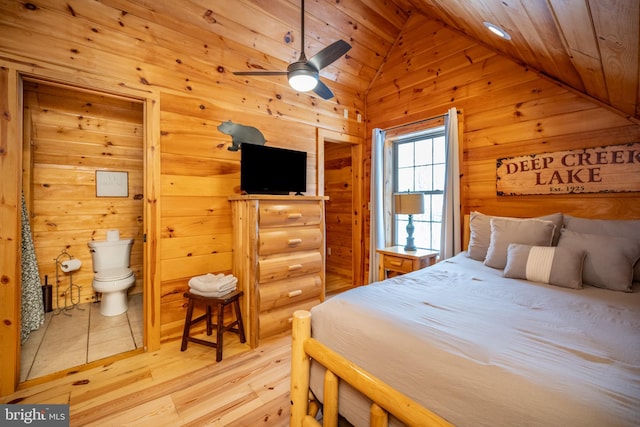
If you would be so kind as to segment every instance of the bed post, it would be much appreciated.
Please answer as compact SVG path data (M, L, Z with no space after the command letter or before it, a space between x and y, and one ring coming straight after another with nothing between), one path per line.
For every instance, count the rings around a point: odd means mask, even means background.
M308 410L310 366L310 361L304 350L304 343L311 337L311 312L303 310L294 311L293 317L292 334L291 383L290 392L291 406L290 427L300 427Z

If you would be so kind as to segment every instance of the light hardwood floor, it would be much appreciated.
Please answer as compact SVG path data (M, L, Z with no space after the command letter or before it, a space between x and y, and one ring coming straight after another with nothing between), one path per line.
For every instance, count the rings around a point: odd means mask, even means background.
M328 296L343 292L353 287L353 281L352 277L338 274L331 272L326 272L325 278L326 284L326 293Z
M257 349L252 349L239 342L237 335L229 333L225 337L223 361L215 363L215 349L192 343L181 353L179 340L163 344L158 351L139 354L107 363L95 365L88 369L23 383L17 392L0 399L1 403L33 403L70 404L70 426L77 426L238 426L286 426L289 422L290 353L291 347L290 333L262 341Z

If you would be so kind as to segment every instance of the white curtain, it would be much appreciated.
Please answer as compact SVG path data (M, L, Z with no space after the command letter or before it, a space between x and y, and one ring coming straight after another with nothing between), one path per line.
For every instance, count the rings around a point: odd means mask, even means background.
M452 257L461 251L460 185L459 145L458 136L458 126L457 111L455 107L449 110L446 120L445 127L447 146L446 171L443 208L443 218L442 225L440 258L441 260Z
M384 210L384 184L383 161L384 153L385 131L377 128L373 130L372 141L371 168L370 203L370 233L369 276L369 283L377 282L379 264L376 249L385 247Z

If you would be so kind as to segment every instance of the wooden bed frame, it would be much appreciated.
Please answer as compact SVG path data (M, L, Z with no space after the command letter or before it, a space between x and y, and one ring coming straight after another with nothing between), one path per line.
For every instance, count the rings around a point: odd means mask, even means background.
M344 381L373 401L370 411L370 425L378 427L387 426L389 413L409 426L453 426L449 422L430 411L361 368L338 354L311 337L311 312L303 310L294 312L292 331L291 390L291 410L290 427L321 426L315 419L319 406L309 389L310 375L310 358L327 368L324 380L323 426L338 426L338 381ZM463 216L463 251L468 247L470 235L470 215Z
M324 378L323 423L325 427L338 425L338 389L339 381L344 381L373 401L370 411L370 425L378 427L388 426L389 413L409 426L453 426L440 417L341 356L311 337L311 315L309 311L299 310L293 314L291 374L291 410L290 427L321 426L314 417L317 413L319 406L309 390L310 376L310 364L312 359L324 366L327 370Z

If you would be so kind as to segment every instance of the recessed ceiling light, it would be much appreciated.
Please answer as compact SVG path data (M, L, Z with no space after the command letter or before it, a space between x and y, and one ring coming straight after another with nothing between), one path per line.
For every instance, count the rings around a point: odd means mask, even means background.
M511 36L503 29L494 24L485 21L483 23L491 32L500 37L506 40L510 40Z

